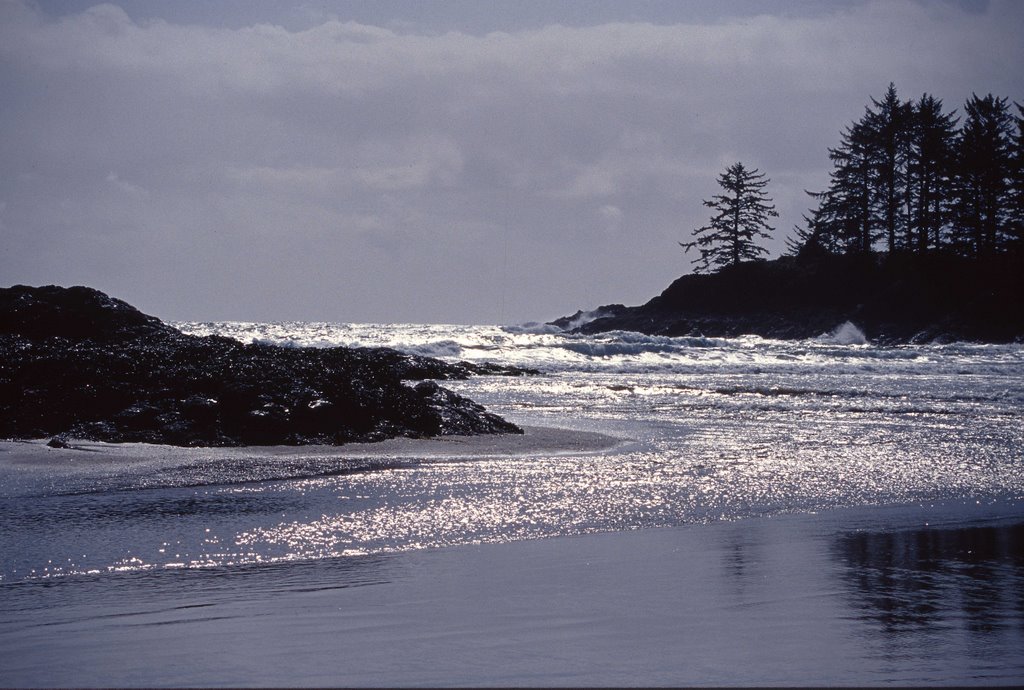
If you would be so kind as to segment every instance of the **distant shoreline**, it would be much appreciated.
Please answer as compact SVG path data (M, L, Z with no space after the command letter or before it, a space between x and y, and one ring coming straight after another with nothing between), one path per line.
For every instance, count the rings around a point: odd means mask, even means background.
M749 335L788 340L810 339L830 333L847 322L855 326L874 344L889 345L961 342L1005 343L1024 342L1024 257L1007 254L974 259L939 253L932 255L808 255L742 263L709 275L689 274L677 279L659 295L640 306L606 305L588 313L581 312L550 322L572 332L590 334L620 330L663 336L731 337Z

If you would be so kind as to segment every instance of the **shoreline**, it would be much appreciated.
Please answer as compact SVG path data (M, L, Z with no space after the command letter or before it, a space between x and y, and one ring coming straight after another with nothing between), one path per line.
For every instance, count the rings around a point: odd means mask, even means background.
M310 458L423 460L444 459L480 459L498 456L519 456L536 454L559 456L610 450L630 440L596 432L541 426L523 426L523 434L446 435L427 438L398 437L370 443L352 443L341 445L291 445L214 447L208 446L190 447L142 443L112 443L68 438L68 448L55 448L47 446L48 438L25 440L0 440L0 468L32 468L76 467L118 464L127 465L155 462L228 459L232 460L255 459L261 460Z
M604 305L593 311L597 318L577 326L575 332L593 334L624 329L651 335L725 337L753 334L766 338L790 340L809 339L831 331L850 321L872 342L889 346L963 341L994 344L1019 343L1024 336L1021 302L1020 258L1008 253L978 259L944 253L922 255L905 253L855 254L812 253L731 264L714 273L681 275L657 296L638 306ZM578 312L550 323L567 326L582 314Z
M231 590L225 590L227 571L166 571L137 588L132 578L95 578L66 583L90 589L61 606L5 611L0 640L11 664L0 673L4 685L403 686L857 685L1016 684L1024 677L1024 616L1010 601L1024 573L1017 549L1024 532L1022 498L984 503L966 500L930 505L867 506L712 523L365 555L294 564L252 566L231 572ZM60 598L61 583L44 590Z

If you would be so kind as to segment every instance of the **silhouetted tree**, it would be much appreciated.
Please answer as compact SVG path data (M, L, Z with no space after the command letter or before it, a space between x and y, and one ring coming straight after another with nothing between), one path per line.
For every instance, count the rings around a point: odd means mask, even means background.
M739 264L742 260L752 260L763 254L767 254L767 250L755 243L757 238L770 238L769 232L775 230L767 224L767 218L779 216L770 200L763 191L769 180L756 169L749 171L738 161L719 176L718 183L725 192L703 201L704 205L717 211L708 224L693 231L694 241L679 244L687 251L696 247L701 255L691 263L697 264L695 271L699 273L710 269Z
M805 225L802 227L798 225L794 225L791 235L788 235L785 240L786 254L792 256L796 256L816 242L813 219L804 214L803 218Z
M924 253L930 245L939 248L942 244L942 230L949 223L953 192L952 185L956 136L956 125L958 120L953 113L946 114L942 112L942 102L925 93L913 107L913 123L910 135L911 145L908 167L908 200L911 209L909 234L912 245L917 252Z
M835 235L829 232L822 220L822 205L811 211L811 216L803 214L804 226L794 225L793 234L786 238L787 254L793 256L820 253L841 253L843 248L838 245Z
M1009 111L1006 98L997 98L990 94L983 98L973 95L965 105L966 118L957 144L956 209L957 240L962 249L977 256L1004 249L1011 239L1012 185L1013 164L1011 151L1014 121Z
M825 191L808 193L817 203L786 242L790 253L796 255L813 242L813 250L837 253L870 252L881 242L889 252L908 249L921 254L935 247L975 256L1008 251L1024 252L1024 107L1016 103L1017 114L1010 113L1006 98L972 96L965 105L963 126L953 112L944 114L942 102L926 93L917 102L901 102L892 82L881 100L872 99L861 119L844 128L839 146L828 150L833 166Z
M832 246L846 253L870 251L876 235L876 220L872 210L872 196L876 174L871 148L871 131L864 120L852 124L843 132L840 146L829 149L829 157L833 163L828 189L823 192L807 192L818 201L818 207L813 213L816 229L823 245Z
M869 107L861 122L867 130L867 154L875 171L875 184L871 186L872 205L877 211L888 251L892 252L897 249L908 228L907 214L901 212L907 208L907 165L910 158L913 108L909 102L900 101L894 83L890 84L882 101L871 99L874 109Z
M1012 248L1018 251L1024 251L1024 106L1015 103L1018 113L1014 118L1016 126L1016 130L1012 143L1011 161L1012 165L1011 234L1010 240Z

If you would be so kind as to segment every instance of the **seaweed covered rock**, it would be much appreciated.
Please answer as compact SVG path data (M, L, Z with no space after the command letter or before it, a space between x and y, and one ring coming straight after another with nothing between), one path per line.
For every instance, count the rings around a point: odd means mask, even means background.
M433 436L447 434L522 433L517 427L468 400L431 382L429 387L412 388L403 381L465 378L479 370L464 363L452 364L382 348L297 348L241 343L220 336L188 336L121 301L89 288L15 286L0 291L0 438L74 437L113 442L135 441L190 446L298 444L337 444L402 436ZM496 368L485 373L520 374L519 370Z

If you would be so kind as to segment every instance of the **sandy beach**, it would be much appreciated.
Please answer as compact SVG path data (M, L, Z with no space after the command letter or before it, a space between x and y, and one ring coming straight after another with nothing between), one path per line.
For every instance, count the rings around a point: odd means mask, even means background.
M34 468L72 471L90 466L164 464L202 460L279 459L324 458L352 459L363 458L428 460L442 457L448 459L478 459L536 454L545 456L602 451L628 441L601 433L549 427L525 426L523 434L461 436L453 435L419 439L399 437L373 443L352 443L338 446L318 445L216 447L185 447L140 443L107 443L70 438L67 448L47 447L47 439L23 440L0 440L0 464L13 468Z
M866 508L685 527L428 550L290 565L161 573L144 591L132 587L132 577L96 579L87 589L102 602L120 596L117 608L95 605L78 582L23 583L15 586L36 589L49 606L5 611L0 629L1 685L170 686L190 684L260 686L656 685L1019 684L1024 677L1024 619L1019 608L1000 612L993 604L1019 594L1024 571L1020 558L1023 529L1020 506L970 504ZM972 541L989 549L973 558L963 549ZM190 579L187 597L178 591L184 578ZM985 572L970 574L972 564Z
M185 686L200 680L204 686L455 686L1018 684L1024 679L1024 613L1019 597L1024 581L1024 509L1019 501L961 502L853 508L640 530L238 566L74 575L0 584L15 605L4 606L0 620L0 686ZM188 462L309 462L475 460L512 454L594 453L629 442L597 433L531 427L524 436L396 440L378 444L341 447L194 449L76 442L77 449L51 449L41 441L0 444L0 465L7 476L73 482L129 468L133 475Z
M45 485L47 491L71 493L101 489L130 489L231 484L360 473L419 466L436 462L478 462L493 458L558 457L601 452L628 444L629 440L595 432L528 425L520 435L444 436L424 439L396 438L376 443L356 443L344 445L209 447L192 448L140 443L117 444L71 439L68 448L49 448L46 439L0 442L0 496L16 496Z

